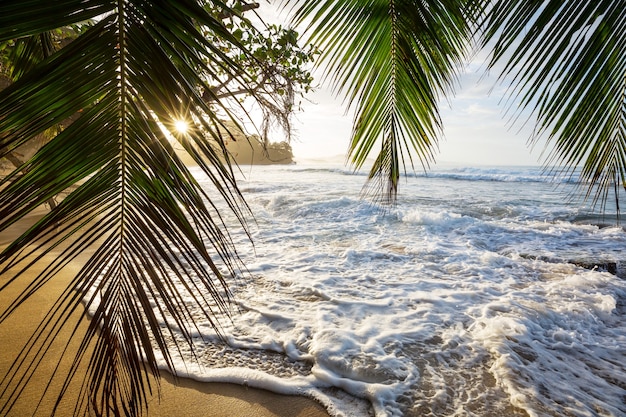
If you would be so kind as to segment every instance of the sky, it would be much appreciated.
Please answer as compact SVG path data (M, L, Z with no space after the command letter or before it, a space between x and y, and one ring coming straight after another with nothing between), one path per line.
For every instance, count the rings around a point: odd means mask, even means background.
M490 166L507 165L540 165L543 146L541 142L532 149L527 143L531 133L530 127L517 123L512 126L507 117L505 105L503 101L505 87L498 83L495 74L487 74L484 68L484 55L479 54L474 61L468 62L461 75L460 84L455 90L455 95L444 102L440 103L440 112L443 123L443 136L440 140L438 149L435 153L436 165ZM352 116L346 113L347 109L342 97L335 97L328 86L316 81L318 88L313 94L309 94L302 102L302 112L297 113L294 117L295 136L291 143L296 160L346 157L352 125ZM286 24L287 14L283 12L278 12L264 1L259 11L266 22Z
M507 120L504 104L500 103L500 98L504 96L500 88L489 94L490 88L495 85L495 80L481 79L482 70L468 69L469 73L463 76L463 83L456 91L455 96L448 101L440 104L440 112L443 124L443 136L440 140L438 149L435 153L436 164L447 165L540 165L541 144L532 149L527 143L532 131L528 127L524 128L519 124L511 125ZM348 147L352 125L352 115L346 115L346 107L342 102L342 98L333 96L328 86L321 86L316 93L306 97L311 101L302 103L303 111L294 117L294 125L296 132L292 145L296 158L321 158L340 155L345 156Z

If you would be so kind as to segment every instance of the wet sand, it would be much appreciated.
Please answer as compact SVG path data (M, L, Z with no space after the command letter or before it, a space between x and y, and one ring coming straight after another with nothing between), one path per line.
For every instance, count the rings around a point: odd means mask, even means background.
M231 384L213 383L204 383L182 378L176 379L164 372L160 379L160 398L153 379L152 390L148 402L148 416L181 416L198 417L202 416L323 417L328 415L322 406L308 398L275 394L268 391ZM70 326L64 326L38 369L25 386L8 417L31 415L49 415L64 380L68 368L88 323L87 318L80 318L82 312L75 312L69 321ZM14 312L0 327L0 379L4 376L53 303L66 286L68 281L78 270L79 264L70 264ZM40 262L13 285L0 292L0 305L5 306L14 299L29 280L42 270L45 262ZM56 415L71 416L79 394L79 384L72 384ZM25 222L0 233L0 251L26 227ZM70 339L77 342L69 344L69 352L56 369L57 363L66 341ZM0 279L0 285L6 282L13 274L5 273ZM72 338L72 324L79 322L76 337ZM50 380L49 393L40 401L41 395ZM0 401L7 401L3 395ZM34 214L29 221L36 219Z

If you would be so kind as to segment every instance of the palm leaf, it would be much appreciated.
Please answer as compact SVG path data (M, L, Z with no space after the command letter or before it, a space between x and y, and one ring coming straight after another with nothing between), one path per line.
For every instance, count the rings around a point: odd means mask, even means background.
M333 77L336 92L345 96L349 105L356 109L349 154L356 169L361 168L377 145L379 150L369 174L370 186L389 201L395 200L400 174L408 161L412 167L414 154L425 168L432 162L441 130L441 122L438 111L439 100L451 91L458 67L466 56L475 10L470 7L472 2L456 1L390 1L374 0L364 1L344 0L338 1L321 0L303 2L295 6L295 23L309 22L308 31L313 42L318 43L323 51L321 62L326 64L326 77Z
M72 115L80 114L76 121L64 129L15 172L0 181L0 233L57 194L69 193L59 204L0 254L0 273L18 271L14 278L0 284L0 292L15 284L18 275L53 251L61 254L9 305L0 310L2 322L67 264L89 249L94 253L59 298L36 332L43 337L32 337L0 383L0 414L8 413L62 326L71 326L70 315L85 302L93 317L60 396L64 394L82 361L89 364L76 414L94 406L97 415L139 415L147 406L147 372L158 372L155 350L159 350L174 373L170 343L180 349L171 329L178 327L190 345L197 316L188 304L191 299L200 309L203 319L219 330L218 316L229 313L229 293L224 273L235 276L241 266L223 220L223 207L233 212L238 222L245 227L247 213L229 164L219 129L218 100L209 107L201 98L207 80L218 72L238 80L240 69L201 35L200 25L238 47L235 39L198 1L75 1L51 2L19 0L0 4L0 41L38 35L55 28L98 17L99 21L67 46L38 63L0 94L0 155L4 155ZM162 128L181 116L195 124L193 130L177 139L202 168L216 190L207 194L181 161ZM236 13L219 1L208 6Z
M508 76L512 80L510 89L511 103L520 103L519 111L530 109L537 121L535 141L544 134L552 147L545 162L561 167L555 170L571 173L580 166L581 183L587 187L586 196L605 205L610 192L614 192L618 202L620 187L626 186L626 1L609 1L583 2L571 1L519 2L496 1L486 23L485 42L495 42L492 67L501 61L504 66L502 77Z

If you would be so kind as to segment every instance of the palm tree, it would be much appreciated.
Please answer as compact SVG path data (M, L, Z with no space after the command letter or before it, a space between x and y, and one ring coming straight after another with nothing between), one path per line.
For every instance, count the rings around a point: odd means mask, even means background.
M459 69L470 52L468 40L471 36L474 20L479 14L468 1L381 1L322 0L295 3L294 22L299 25L307 24L311 40L323 51L320 62L326 64L325 77L331 78L336 92L345 95L348 105L356 107L353 132L348 152L356 169L361 168L377 145L379 150L369 174L370 186L369 192L388 201L395 200L400 176L407 163L413 166L412 150L416 153L420 163L426 168L434 161L434 153L442 127L438 111L438 102L452 90Z
M626 180L626 2L617 0L582 2L574 0L556 0L519 2L500 0L488 1L354 0L315 0L302 3L286 0L284 4L294 3L295 22L307 25L310 37L324 52L319 63L326 65L326 73L337 90L355 110L354 128L349 153L354 166L359 169L377 146L379 150L370 173L370 185L389 200L395 199L400 173L413 152L425 167L431 163L441 129L437 103L453 91L457 71L472 50L472 44L493 49L490 67L502 66L502 81L510 83L510 111L515 113L529 108L536 118L536 141L544 138L554 145L545 162L567 173L581 166L581 183L587 185L586 196L605 203L612 190L617 200Z
M50 50L0 93L0 157L76 114L80 115L21 166L0 181L0 231L5 230L55 195L68 194L60 203L0 253L0 273L18 270L13 278L0 281L0 291L12 287L21 273L54 249L61 254L8 305L1 307L0 318L2 322L80 252L94 252L54 305L30 341L0 382L0 414L6 414L29 380L33 368L45 354L61 326L73 326L69 318L84 302L92 317L65 385L75 377L81 360L90 363L81 396L87 400L77 405L77 414L91 407L97 415L139 415L146 406L146 372L158 372L156 351L161 351L168 366L173 369L168 343L180 343L170 336L170 327L179 326L186 341L191 345L193 318L185 299L193 300L201 310L204 319L219 331L218 314L229 314L229 293L224 276L238 273L240 264L218 205L232 211L245 230L247 210L239 192L219 128L229 113L215 96L208 105L201 95L210 90L208 79L242 80L241 70L222 49L207 40L203 32L210 31L231 48L241 48L237 39L227 30L218 15L237 16L241 11L222 2L180 1L87 0L58 2L19 0L0 3L0 43L29 37L42 40L47 32L93 19L93 25L64 48ZM192 125L185 134L175 134L175 140L188 152L214 186L212 192L204 191L175 152L167 132L181 118ZM92 356L86 347L94 346Z
M59 205L0 254L0 272L28 267L29 258L62 247L62 256L52 264L10 305L0 311L0 322L87 246L95 251L42 325L42 333L53 335L86 296L93 315L76 363L90 359L85 393L98 414L137 415L145 408L145 381L140 377L149 371L158 372L151 337L170 365L168 329L161 329L159 322L180 326L190 344L191 330L185 325L192 317L182 297L189 296L203 309L204 319L216 325L215 315L229 310L225 274L236 274L239 263L216 200L222 200L245 228L246 213L220 136L219 99L210 107L201 95L211 89L206 79L219 76L240 80L241 68L197 30L200 25L237 49L239 41L223 27L218 15L230 16L241 10L218 1L73 0L62 2L22 1L0 2L0 42L40 34L92 18L97 23L70 44L47 57L0 93L0 157L76 112L81 115L20 168L0 182L0 231L4 230L55 194L75 188ZM625 182L626 68L626 6L623 1L578 2L573 0L540 2L480 1L313 0L295 3L296 22L309 22L312 39L320 44L335 87L357 111L349 153L358 168L378 145L380 149L370 173L371 189L393 201L404 164L413 164L412 151L425 168L432 162L441 127L437 103L452 92L457 72L472 50L472 42L495 45L492 65L504 61L504 74L512 74L512 96L536 112L538 133L545 132L556 145L548 162L562 164L567 172L582 163L584 178L597 187L601 200ZM32 340L0 385L4 413L28 380L30 366L23 373L20 366L30 352L35 364L51 342L51 336ZM161 126L170 126L181 117L193 122L192 131L175 137L200 166L216 188L211 193L203 191L173 150ZM85 345L96 344L93 356L87 359ZM151 302L160 306L159 314L152 311ZM2 281L0 291L13 284ZM217 15L202 7L206 2Z
M605 0L590 2L567 1L513 2L500 0L495 2L483 22L484 44L494 43L490 66L500 63L503 67L502 76L513 80L510 87L510 101L513 114L529 108L535 117L535 135L531 139L535 142L545 137L547 144L553 145L546 158L546 165L555 167L556 172L570 173L580 167L580 178L586 197L590 197L603 208L612 192L619 213L619 194L626 186L626 0Z

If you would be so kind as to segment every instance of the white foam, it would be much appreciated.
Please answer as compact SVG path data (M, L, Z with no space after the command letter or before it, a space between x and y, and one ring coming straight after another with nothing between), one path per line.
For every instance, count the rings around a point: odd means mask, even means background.
M363 177L347 175L343 170L290 167L255 167L243 184L248 202L257 216L258 226L253 229L256 249L245 245L245 236L233 233L252 276L239 278L231 283L241 314L234 315L232 323L223 323L229 345L221 345L209 328L203 328L204 338L216 341L210 347L198 343L200 365L192 365L189 357L179 361L188 376L201 380L236 382L284 393L310 396L322 402L334 416L362 416L373 410L377 416L424 415L588 415L624 415L626 368L626 282L605 272L585 270L568 262L584 257L618 261L626 244L624 230L571 223L571 218L581 211L574 205L568 205L548 183L523 179L539 177L538 171L459 171L469 176L462 182L445 175L410 178L401 190L399 205L384 211L358 199ZM506 181L476 181L477 174L507 177Z

